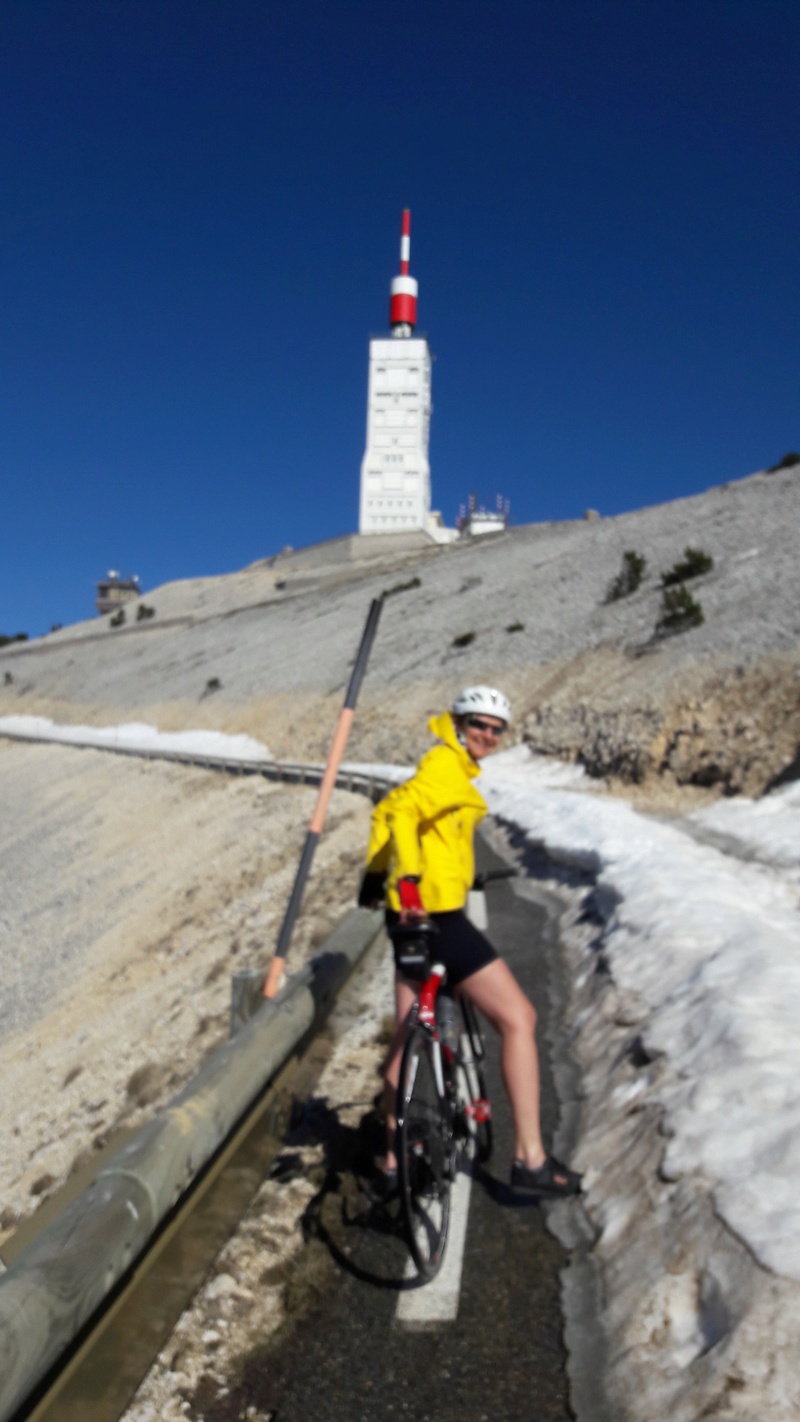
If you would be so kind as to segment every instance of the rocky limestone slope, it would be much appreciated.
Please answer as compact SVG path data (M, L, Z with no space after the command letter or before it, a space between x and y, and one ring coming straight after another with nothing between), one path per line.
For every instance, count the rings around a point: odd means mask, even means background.
M85 1166L95 1169L98 1151L147 1119L185 1083L228 1035L231 975L242 967L268 969L316 794L315 790L88 750L0 741L0 941L4 986L0 1017L0 1127L4 1144L0 1165L0 1258L8 1235ZM306 961L353 903L372 808L364 797L336 791L292 946L290 973Z
M795 543L800 517L800 467L794 466L708 490L703 494L612 518L525 526L488 539L437 548L420 537L348 538L271 558L229 576L167 585L144 595L154 617L113 629L105 617L0 651L0 714L37 713L72 721L150 720L163 729L204 726L259 735L279 756L319 758L323 754L370 599L389 592L349 754L354 758L408 760L426 746L425 719L466 682L489 679L508 688L519 711L515 730L538 750L583 761L592 774L640 784L694 785L728 793L760 793L789 771L800 748L800 580ZM715 560L712 570L686 585L704 612L702 624L666 638L655 635L662 607L661 573L681 559L687 546L703 549ZM633 595L609 602L607 592L629 548L647 558L646 576Z
M800 510L800 471L788 469L619 518L520 528L484 542L439 549L418 539L344 540L267 560L228 577L178 583L144 594L156 616L115 629L99 618L32 643L0 650L0 714L36 713L95 724L148 719L164 730L203 726L257 735L278 755L319 759L324 754L369 600L389 592L348 755L354 758L410 760L428 744L424 719L467 681L490 678L507 686L518 708L514 732L541 751L582 761L592 773L665 803L664 794L758 793L800 769L800 604L794 536ZM243 962L267 963L314 792L63 748L0 743L0 861L5 892L0 924L8 947L0 1061L6 1092L6 1153L0 1177L0 1245L42 1200L55 1206L63 1179L163 1103L225 1034L230 972ZM245 1347L234 1316L251 1312L260 1331L281 1315L284 1273L266 1291L255 1263L266 1247L289 1273L301 1240L298 1218L308 1198L298 1183L278 1211L272 1181L252 1220L252 1267L240 1238L223 1267L245 1282L237 1293L227 1272L214 1279L143 1391L131 1421L182 1415L209 1353L219 1351L221 1378L230 1356L221 1340ZM294 950L299 963L350 900L367 828L368 802L337 794ZM660 576L689 545L709 551L714 569L689 585L706 613L703 624L666 639L653 636L661 603ZM380 1023L372 1019L335 1068L355 1096L362 1110L376 1085ZM626 548L645 554L648 574L630 598L605 600ZM265 1307L257 1315L247 1288L251 1276ZM630 1158L621 1151L621 1171L631 1185ZM643 1318L638 1297L630 1301L629 1318Z

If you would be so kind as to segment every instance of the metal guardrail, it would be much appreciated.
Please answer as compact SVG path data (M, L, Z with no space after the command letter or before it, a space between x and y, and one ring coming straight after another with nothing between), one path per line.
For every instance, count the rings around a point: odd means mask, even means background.
M298 785L317 786L321 783L325 767L321 764L265 760L234 760L221 756L163 749L151 749L68 741L0 730L0 737L21 742L56 744L79 750L85 749L105 751L120 755L149 760L162 760L198 768L238 775L260 775L265 779ZM376 774L344 769L336 777L336 788L365 795L374 802L385 794L396 782Z
M119 1416L143 1373L133 1376L125 1348L99 1369L86 1354L86 1334L119 1306L120 1290L138 1287L152 1241L156 1242L197 1190L202 1191L233 1138L235 1149L264 1117L264 1094L288 1062L314 1036L347 979L381 932L382 914L357 907L349 912L326 942L324 950L294 976L274 1000L266 1001L230 1042L220 1047L195 1078L103 1167L91 1185L21 1253L0 1281L0 1422L28 1417L59 1422L89 1422ZM67 1367L65 1383L50 1376L77 1347L77 1375ZM187 1301L184 1296L175 1303L167 1334ZM138 1316L152 1333L151 1303ZM164 1334L150 1345L154 1357L164 1340ZM260 1182L254 1177L250 1197Z
M215 1157L225 1155L227 1139L245 1129L241 1118L261 1115L258 1101L302 1040L317 1030L351 971L378 936L382 923L380 914L354 908L334 932L323 951L293 977L275 1000L263 1004L249 1020L234 1022L236 1034L176 1098L116 1154L86 1191L28 1246L0 1280L0 1422L16 1422L20 1418L88 1419L86 1390L79 1385L75 1402L46 1380L66 1352L74 1351L83 1332L87 1332L132 1271L139 1273L148 1249L169 1218L192 1206L183 1204ZM208 754L53 740L47 742L77 749L96 749L148 760L158 760L236 775L257 775L282 783L315 786L321 783L325 766L298 762L232 760ZM394 783L378 775L346 769L337 774L336 787L378 801ZM26 742L49 740L1 730L2 738ZM90 1415L114 1416L113 1406ZM86 1346L77 1351L77 1371Z

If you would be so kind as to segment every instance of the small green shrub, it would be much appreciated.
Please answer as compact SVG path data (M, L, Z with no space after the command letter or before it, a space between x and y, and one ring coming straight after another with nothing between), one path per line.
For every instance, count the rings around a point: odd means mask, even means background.
M211 694L221 689L222 684L220 679L217 677L212 677L207 681L203 695Z
M664 637L686 631L703 623L705 619L701 605L682 583L675 586L663 588L661 614L656 626L655 633L656 637Z
M606 602L611 602L630 595L638 589L643 579L647 561L645 557L634 550L625 550L623 554L621 571L609 586L606 596Z
M155 615L155 609L152 607L141 602L137 607L136 618L137 622L152 619Z
M506 626L505 631L508 633L516 633L524 630L524 623L517 620Z
M13 683L13 674L9 671L4 672L4 683L7 687Z
M8 635L0 634L0 648L16 642L23 642L28 640L28 633L18 633L14 635Z
M474 631L469 631L454 638L451 645L456 648L462 648L468 646L475 640L476 634Z
M109 619L109 626L115 628L124 625L126 620L126 614L124 608L120 607Z
M683 560L679 561L669 570L661 574L662 587L667 588L704 574L712 570L714 566L713 557L702 550L687 546L684 551Z
M767 472L771 473L800 464L800 453L794 452L789 452L776 464L768 468Z
M412 589L417 588L421 586L421 579L416 576L407 581L396 584L389 588L382 591L381 596L384 599L393 595Z

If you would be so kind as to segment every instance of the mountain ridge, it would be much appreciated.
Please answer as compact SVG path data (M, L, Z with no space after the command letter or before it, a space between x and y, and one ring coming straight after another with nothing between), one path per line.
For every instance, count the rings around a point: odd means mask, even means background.
M791 766L800 746L800 593L795 542L800 520L800 475L796 466L758 473L690 497L620 515L512 528L502 534L447 546L430 545L423 535L351 535L306 549L285 551L230 574L168 583L143 595L155 617L113 629L103 617L0 651L0 715L21 712L96 723L134 714L167 730L200 726L261 736L279 756L320 758L371 598L387 595L349 752L354 758L408 760L424 749L426 718L472 680L501 683L515 700L515 737L525 737L535 750L580 762L613 783L687 785L727 793L761 793ZM714 568L686 585L705 613L703 624L669 637L657 636L664 574L692 546L712 556ZM607 594L629 548L648 560L643 584L629 596L610 601Z

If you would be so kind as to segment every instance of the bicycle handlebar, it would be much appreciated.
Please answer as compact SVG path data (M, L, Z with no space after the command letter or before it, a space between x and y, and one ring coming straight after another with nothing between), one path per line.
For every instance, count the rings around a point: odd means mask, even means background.
M517 876L520 870L515 866L511 866L490 870L476 874L474 881L472 886L473 890L481 890L490 882L509 878Z

